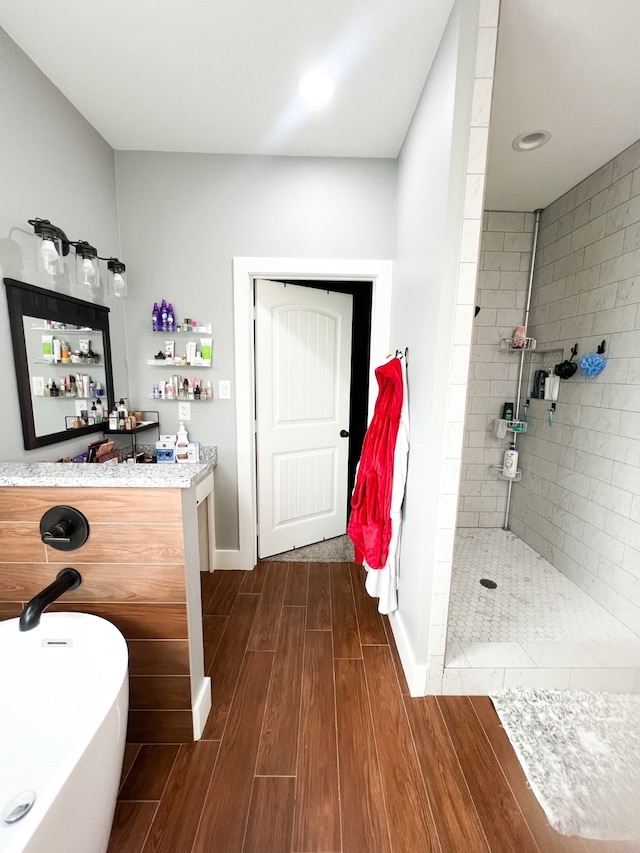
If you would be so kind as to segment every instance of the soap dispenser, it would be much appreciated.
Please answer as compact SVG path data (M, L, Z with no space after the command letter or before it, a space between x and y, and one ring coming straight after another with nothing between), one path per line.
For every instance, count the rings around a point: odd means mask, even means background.
M181 423L178 430L175 450L176 452L176 463L187 463L189 460L188 448L189 442L187 432L183 424Z

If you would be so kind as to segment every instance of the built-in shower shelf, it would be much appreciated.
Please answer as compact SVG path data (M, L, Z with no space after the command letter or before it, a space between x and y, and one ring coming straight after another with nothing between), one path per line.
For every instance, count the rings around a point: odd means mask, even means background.
M507 481L516 482L522 479L522 470L517 470L515 477L505 477L502 472L503 467L502 464L494 464L489 466L490 469L499 473L499 476L503 479Z
M537 341L535 338L525 337L523 346L514 346L514 338L505 338L501 339L500 347L501 351L521 352L523 350L532 350L536 349Z

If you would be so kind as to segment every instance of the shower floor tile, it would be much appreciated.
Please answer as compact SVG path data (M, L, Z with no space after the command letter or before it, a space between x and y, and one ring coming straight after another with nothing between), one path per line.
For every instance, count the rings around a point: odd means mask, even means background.
M467 642L541 642L545 641L590 643L595 642L639 642L638 637L595 601L514 534L497 529L458 531L455 544L449 614L449 641ZM482 578L493 580L498 586L489 590L479 583Z
M442 693L480 692L488 693L500 686L543 687L549 689L585 689L633 692L640 692L640 638L515 535L498 529L463 529L456 534L449 610L447 642ZM483 578L496 584L494 589L480 584Z

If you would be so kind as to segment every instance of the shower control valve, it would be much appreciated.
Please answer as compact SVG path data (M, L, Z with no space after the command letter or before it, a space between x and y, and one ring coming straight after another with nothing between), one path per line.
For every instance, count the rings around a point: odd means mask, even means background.
M85 516L75 508L63 505L57 505L45 512L40 521L40 533L42 541L46 544L58 550L69 551L79 548L87 541L89 534L89 524Z

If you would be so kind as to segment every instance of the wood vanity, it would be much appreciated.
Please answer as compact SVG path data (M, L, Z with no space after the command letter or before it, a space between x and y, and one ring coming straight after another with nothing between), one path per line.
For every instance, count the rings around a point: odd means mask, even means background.
M3 545L0 555L0 619L18 616L28 600L52 582L60 569L69 566L78 570L82 576L80 588L66 593L51 609L76 610L100 615L115 624L125 636L129 648L130 704L127 740L131 742L189 742L201 736L211 704L210 679L205 677L200 586L200 572L213 570L214 537L213 514L213 464L171 465L79 465L48 463L0 464L0 529ZM59 551L42 542L39 525L44 512L59 503L76 508L86 516L91 531L85 544L71 552Z

